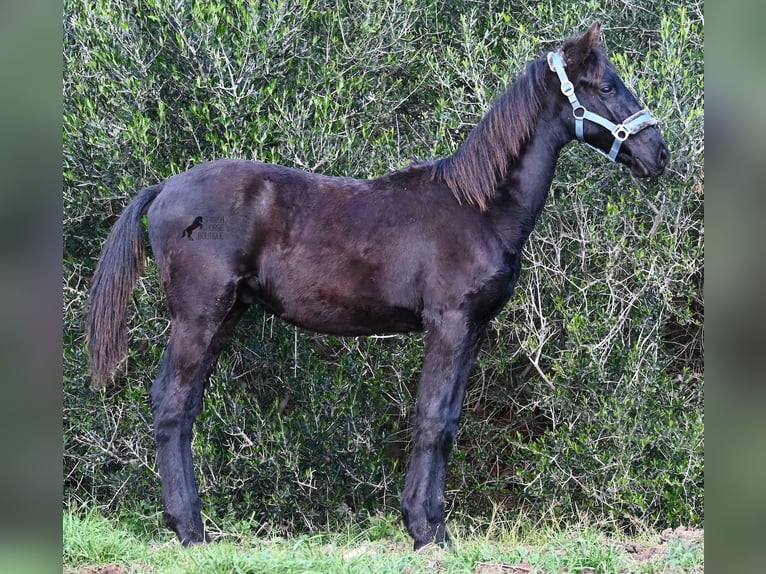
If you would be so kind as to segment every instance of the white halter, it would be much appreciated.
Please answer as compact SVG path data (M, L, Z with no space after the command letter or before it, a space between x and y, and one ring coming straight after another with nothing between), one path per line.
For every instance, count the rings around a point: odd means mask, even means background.
M628 117L621 124L616 124L604 117L588 110L581 104L574 92L574 86L568 78L564 69L566 65L560 51L547 53L547 61L550 69L557 74L561 83L561 91L569 100L572 106L575 125L576 136L578 140L588 145L611 160L615 161L622 143L631 135L639 132L647 127L657 124L657 120L653 118L648 109L643 109ZM610 150L608 153L584 141L583 126L584 120L589 120L606 128L612 133L614 140Z

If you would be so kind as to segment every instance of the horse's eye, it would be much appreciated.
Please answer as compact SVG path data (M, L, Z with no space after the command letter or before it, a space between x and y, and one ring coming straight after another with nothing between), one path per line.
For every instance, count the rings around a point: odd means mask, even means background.
M603 95L610 95L614 94L616 90L613 84L603 84L599 89L600 93Z

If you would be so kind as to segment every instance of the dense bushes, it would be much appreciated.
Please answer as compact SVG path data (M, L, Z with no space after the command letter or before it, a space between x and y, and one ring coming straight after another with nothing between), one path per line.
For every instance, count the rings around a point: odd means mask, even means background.
M120 210L139 189L206 159L243 156L332 174L371 177L420 159L451 154L495 96L532 59L597 19L603 24L605 46L628 84L658 116L674 157L667 176L654 183L639 183L586 148L572 145L562 154L549 203L527 247L524 271L516 295L492 326L471 381L448 484L448 502L464 513L484 513L494 504L614 521L622 525L696 523L703 519L703 301L703 106L702 5L690 0L529 4L516 10L495 2L401 0L384 3L216 0L211 2L67 0L64 6L64 323L64 501L158 516L160 506L147 393L167 337L167 317L151 259L134 300L129 361L107 390L90 390L83 346L83 322L88 284L102 242ZM421 352L420 337L340 339L298 331L254 310L243 322L208 390L194 440L205 512L211 521L238 518L295 530L334 524L358 512L396 506L406 460L408 429Z

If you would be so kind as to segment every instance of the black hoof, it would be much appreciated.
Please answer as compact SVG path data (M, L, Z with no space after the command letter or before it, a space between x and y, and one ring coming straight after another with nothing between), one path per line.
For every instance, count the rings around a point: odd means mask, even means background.
M417 552L429 546L433 546L440 549L452 549L452 542L449 536L444 531L444 527L439 528L440 535L436 537L422 540L414 540L413 550Z

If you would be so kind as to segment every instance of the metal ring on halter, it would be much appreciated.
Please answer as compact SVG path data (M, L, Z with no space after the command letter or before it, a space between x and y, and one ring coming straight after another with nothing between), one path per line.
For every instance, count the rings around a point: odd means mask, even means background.
M622 142L626 140L632 133L623 125L619 125L613 130L612 134L614 138Z
M580 120L584 119L585 116L587 112L587 110L584 106L580 105L579 106L573 107L573 115L576 119Z

